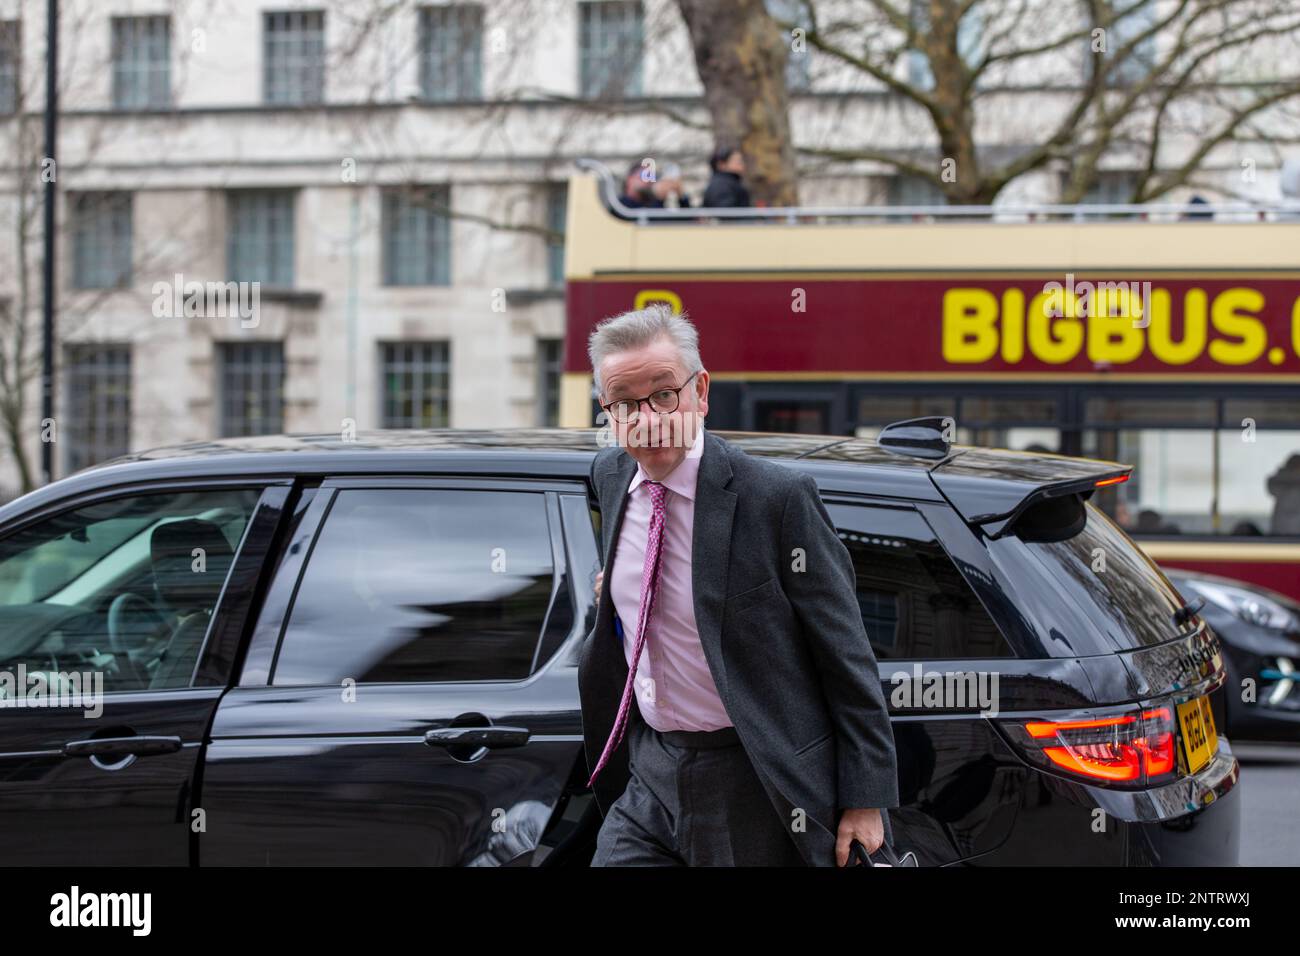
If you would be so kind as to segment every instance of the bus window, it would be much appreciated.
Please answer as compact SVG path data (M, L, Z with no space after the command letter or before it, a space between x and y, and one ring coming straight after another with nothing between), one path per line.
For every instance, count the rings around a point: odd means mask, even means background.
M1119 428L1088 428L1083 435L1083 455L1118 460L1135 466L1133 478L1123 486L1098 493L1097 503L1131 533L1147 535L1224 535L1241 537L1300 535L1300 403L1278 400L1222 400L1222 415L1218 411L1220 400L1212 397L1180 400L1088 399L1086 411L1091 423L1124 424Z
M1213 534L1214 458L1214 430L1150 428L1145 429L1085 432L1083 455L1133 464L1134 472L1123 490L1110 495L1099 494L1098 502L1128 533L1149 534Z
M925 394L861 395L857 403L856 437L876 439L881 428L892 422L923 416L952 417L955 427L953 439L956 443L1020 451L1061 453L1060 403L1055 397L1035 394L978 394L951 396Z
M1219 504L1221 530L1231 534L1300 535L1300 430L1278 431L1256 430L1251 437L1247 431L1226 429L1219 432L1221 470Z

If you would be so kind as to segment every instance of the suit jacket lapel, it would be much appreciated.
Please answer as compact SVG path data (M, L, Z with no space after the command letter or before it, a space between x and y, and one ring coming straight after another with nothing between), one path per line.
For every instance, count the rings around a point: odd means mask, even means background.
M721 621L728 577L731 536L737 495L726 487L732 479L728 443L705 428L704 443L697 479L692 540L692 584L697 631L707 659L715 663L715 671L721 671Z

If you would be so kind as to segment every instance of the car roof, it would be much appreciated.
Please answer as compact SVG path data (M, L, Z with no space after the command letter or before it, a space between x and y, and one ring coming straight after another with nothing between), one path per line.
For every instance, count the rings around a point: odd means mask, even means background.
M100 488L146 481L243 478L255 479L357 475L389 473L415 476L434 469L443 474L490 472L503 477L586 478L592 457L608 443L608 431L602 428L527 427L487 429L442 428L359 431L346 441L339 433L288 434L206 440L142 450L97 464L0 507L0 522L28 508ZM962 460L953 480L984 491L1015 475L1019 486L1027 473L1041 481L1062 468L1072 471L1079 459L954 446L943 463L885 450L872 439L839 435L781 433L709 429L748 454L794 465L813 474L824 489L939 501L943 499L928 475L933 469Z

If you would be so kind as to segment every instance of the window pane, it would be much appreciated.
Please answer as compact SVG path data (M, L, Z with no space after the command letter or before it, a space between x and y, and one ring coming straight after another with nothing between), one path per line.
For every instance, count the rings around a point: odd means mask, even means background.
M1155 564L1129 542L1096 506L1086 505L1086 526L1072 537L1058 542L1027 541L1016 535L986 541L987 551L1010 579L1024 585L1019 592L1034 604L1035 616L1068 635L1077 625L1069 619L1081 608L1100 611L1107 617L1107 630L1115 639L1126 638L1124 644L1149 645L1174 640L1182 629L1173 618L1182 602L1165 584Z
M99 503L51 518L0 541L0 666L12 670L22 663L29 672L103 672L104 692L189 686L224 581L260 493L254 489L138 496Z
M1096 178L1079 201L1083 204L1117 205L1130 203L1137 180L1135 173L1127 171L1102 171L1095 174Z
M1154 32L1144 36L1157 23L1158 13L1156 3L1115 2L1111 9L1119 15L1109 28L1108 48L1115 53L1127 50L1124 58L1112 64L1108 79L1109 85L1126 86L1141 83L1157 68L1157 38ZM1091 57L1093 66L1101 67L1108 61L1108 57ZM1129 44L1136 40L1135 45L1129 50Z
M565 282L564 269L564 235L566 231L567 209L567 184L563 183L548 184L546 195L546 228L559 235L547 239L547 262L548 280L551 286L563 287Z
M559 339L538 340L538 424L544 427L554 427L559 425L559 398L563 356L563 341Z
M643 12L641 3L633 0L600 0L579 3L580 95L591 98L619 98L640 96L642 92Z
M419 47L421 88L424 98L437 101L450 101L480 99L482 95L483 10L480 5L422 7L419 12Z
M810 68L811 52L805 43L801 51L792 50L791 29L783 29L783 38L787 53L787 60L785 74L787 89L793 92L807 91L810 87ZM780 23L790 23L806 31L813 28L805 0L766 0L765 4L769 14Z
M65 346L64 371L68 404L63 442L66 454L65 463L69 473L129 452L131 411L131 351L129 345L77 344Z
M295 233L295 193L291 190L238 190L227 193L228 234L227 239L228 280L259 283L290 288L294 283Z
M18 74L21 64L21 36L20 21L16 20L0 21L0 114L14 113L18 106Z
M324 48L324 11L291 11L287 12L268 12L264 14L264 95L267 103L294 105L320 103L324 98L325 53Z
M1219 515L1216 531L1237 535L1300 535L1300 430L1281 431L1225 429L1219 432L1220 474Z
M1015 655L977 598L935 538L927 523L915 511L860 506L828 502L826 506L841 539L849 550L855 568L859 603L872 648L878 659L936 659L1010 657Z
M404 342L381 344L381 380L383 384L381 424L382 428L418 428L447 427L449 422L449 347L447 342Z
M941 188L932 181L910 174L901 173L889 177L887 183L887 200L889 205L918 206L926 206L947 205L947 199Z
M1214 529L1211 517L1214 493L1214 430L1150 429L1084 433L1083 455L1117 461L1135 466L1131 478L1108 495L1109 488L1097 493L1097 503L1106 508L1127 532L1141 534L1211 533Z
M956 399L942 396L903 395L895 396L886 395L876 396L867 395L860 398L858 402L856 423L859 427L858 434L874 438L882 426L895 422L920 417L932 416L956 418L957 406Z
M450 285L450 217L444 212L450 207L450 192L447 186L432 187L408 187L384 191L382 217L384 284L395 286Z
M112 42L113 103L116 109L165 109L170 103L170 19L166 16L143 17L114 17L111 22Z
M1230 429L1236 427L1246 428L1249 422L1259 429L1270 429L1277 428L1300 429L1300 399L1261 398L1241 399L1229 399L1224 400L1223 424Z
M253 342L249 343L217 343L217 354L220 404L220 436L227 437L276 434L284 432L283 419L284 361L282 342Z
M288 623L273 680L276 685L337 684L350 677L360 683L519 680L529 675L550 599L553 565L544 495L531 493L397 489L389 490L342 490L334 503L307 565Z
M70 199L73 262L72 281L74 289L90 289L124 287L130 284L132 273L132 194L128 192L88 192L73 194Z
M968 396L961 399L959 422L962 426L975 427L990 425L1022 426L1029 425L1056 425L1060 419L1059 403L1054 398L1031 395L1015 395L1011 396Z
M1058 454L1061 446L1059 429L1051 428L982 428L972 429L961 427L956 429L956 443L991 448L999 448L1021 451Z
M1089 398L1085 404L1085 423L1097 426L1160 426L1213 427L1218 424L1217 400L1213 398L1200 398L1189 396L1183 398L1167 399L1140 397L1110 398Z

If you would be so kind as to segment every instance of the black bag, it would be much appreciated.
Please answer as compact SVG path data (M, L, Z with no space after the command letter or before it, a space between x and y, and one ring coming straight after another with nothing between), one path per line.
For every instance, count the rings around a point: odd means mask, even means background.
M874 857L866 851L865 846L856 839L852 839L850 845L849 858L847 866L906 867L918 867L918 862L914 853L910 851L903 852L901 858L886 840L876 851Z

